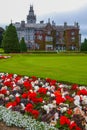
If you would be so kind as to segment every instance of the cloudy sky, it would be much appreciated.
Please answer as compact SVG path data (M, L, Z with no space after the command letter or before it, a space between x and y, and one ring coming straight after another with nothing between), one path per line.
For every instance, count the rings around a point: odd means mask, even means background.
M28 13L30 4L33 5L35 13L37 17L37 22L41 21L39 20L45 20L43 21L47 22L48 18L55 21L57 25L58 24L62 24L61 25L65 22L67 22L69 24L74 24L74 22L78 22L80 26L81 31L80 31L82 35L82 40L85 36L87 39L87 0L0 0L0 26L9 24L11 22L11 18L13 22L20 22L22 20L26 20L26 16Z

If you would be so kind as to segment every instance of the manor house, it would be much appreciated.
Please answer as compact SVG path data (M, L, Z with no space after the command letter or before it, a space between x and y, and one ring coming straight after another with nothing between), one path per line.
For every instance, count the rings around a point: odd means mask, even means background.
M49 18L47 23L44 23L44 21L40 21L40 23L37 23L36 20L36 15L34 13L33 6L30 5L29 14L27 16L27 22L23 21L14 23L14 25L16 28L19 40L21 40L23 36L24 38L28 49L33 50L62 50L60 51L67 50L79 50L81 40L81 36L79 32L80 31L78 23L75 22L74 25L67 25L66 21L65 23L64 21L64 25L60 26L61 25L56 25L54 21L50 22L50 19Z

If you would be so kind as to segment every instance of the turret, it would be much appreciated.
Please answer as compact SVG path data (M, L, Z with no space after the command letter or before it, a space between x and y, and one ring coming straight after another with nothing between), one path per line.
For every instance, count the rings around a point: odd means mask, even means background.
M27 18L27 23L36 23L36 15L34 15L34 13L33 6L30 5L29 15L28 13Z

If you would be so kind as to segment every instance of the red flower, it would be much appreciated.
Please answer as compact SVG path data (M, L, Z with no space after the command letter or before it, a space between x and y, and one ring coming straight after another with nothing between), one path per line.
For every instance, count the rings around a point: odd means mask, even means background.
M41 98L37 98L37 102L43 103L41 102L43 102L43 98L39 97Z
M7 108L11 107L10 106L14 107L18 105L17 104L14 100L14 102L8 102L6 105Z
M31 101L34 97L35 99L37 95L36 92L28 92L28 97Z
M50 86L55 85L56 85L57 80L56 82L56 80L51 80L50 82Z
M65 102L65 99L61 97L63 96L60 95L58 97L57 95L56 102L58 104Z
M31 112L35 119L36 118L37 119L39 115L39 111L35 110L31 110L33 111Z
M9 87L13 85L12 84L11 81L4 81L4 85Z
M18 97L16 97L15 101L16 101L18 105L20 102L20 98Z
M30 82L29 81L25 81L23 84L26 89L28 90L32 89L32 86Z
M25 110L27 112L31 113L33 108L33 105L30 103L26 105Z
M65 116L61 116L60 119L60 124L63 125L67 125L65 124L70 125L70 120Z
M22 76L17 75L19 76L15 77L15 82L17 83L19 79L20 81L21 77Z
M62 93L58 90L54 92L54 95L57 97L59 97L61 94Z
M72 113L72 109L68 109L70 110L67 110L67 114L72 115L73 111Z
M12 106L12 102L8 102L6 105L6 108L10 108L8 107Z
M69 125L70 130L75 130L73 129L77 130L81 130L77 125L75 122L70 123L70 127Z
M67 100L71 102L75 101L74 100L73 98L68 95L65 96L66 100Z
M0 90L0 94L6 94L7 92L7 90L3 89L4 90Z
M71 88L73 90L74 90L78 89L78 85L77 84L73 84Z
M13 76L13 74L9 74L5 77L8 79L11 79Z
M23 93L22 96L22 98L27 98L28 96L28 94L27 93Z
M17 106L17 104L15 100L13 103L12 101L12 105L13 107Z
M40 93L38 94L46 94L47 90L46 88L41 88L43 87L39 88L38 92Z
M51 81L51 79L50 78L46 78L46 82L50 83Z
M87 95L87 90L83 88L83 89L78 91L77 94L80 95Z
M0 77L3 78L1 79L5 80L6 76L4 75Z
M37 77L36 76L32 76L33 81L37 80Z

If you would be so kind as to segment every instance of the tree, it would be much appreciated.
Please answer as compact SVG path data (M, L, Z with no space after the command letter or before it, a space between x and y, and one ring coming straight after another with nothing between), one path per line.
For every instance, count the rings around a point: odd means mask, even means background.
M13 53L20 52L20 46L17 34L15 26L12 25L12 22L7 28L4 33L3 35L2 46L4 50L5 53Z
M85 39L83 43L81 45L81 51L87 51L87 39Z
M23 36L20 42L20 51L23 52L27 52L27 47L25 41Z
M0 48L1 46L2 41L3 35L2 37L4 30L4 29L0 27Z

